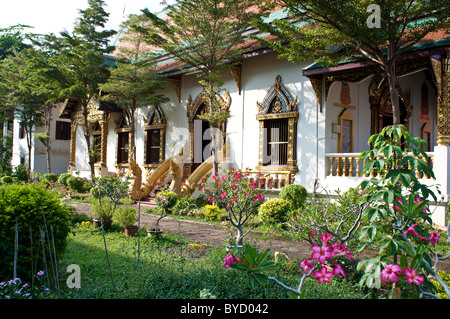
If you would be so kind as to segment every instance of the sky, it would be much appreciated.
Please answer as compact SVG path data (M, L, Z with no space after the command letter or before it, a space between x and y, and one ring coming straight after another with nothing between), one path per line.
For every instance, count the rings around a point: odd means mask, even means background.
M62 30L72 31L74 22L79 15L79 9L84 9L88 7L88 0L0 0L0 28L5 28L17 24L21 24L33 26L32 32L44 34L51 33L59 34ZM119 30L119 26L126 18L130 14L139 14L141 9L146 8L155 13L160 11L165 7L161 4L162 0L104 0L105 4L105 11L110 14L108 23L106 26L107 29ZM167 1L171 5L174 1Z

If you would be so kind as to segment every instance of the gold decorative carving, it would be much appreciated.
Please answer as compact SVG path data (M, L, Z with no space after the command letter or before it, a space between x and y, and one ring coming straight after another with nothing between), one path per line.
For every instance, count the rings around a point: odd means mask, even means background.
M279 166L278 170L287 170L298 171L296 165L296 128L299 114L297 109L298 99L294 99L285 86L281 82L281 77L278 75L275 80L275 84L270 89L267 93L262 103L257 102L258 112L255 119L259 120L259 154L258 163L259 167L264 167L264 148L266 141L264 123L265 120L270 120L286 118L288 119L288 133L287 166ZM270 166L272 171L275 166Z
M170 79L172 86L175 91L178 98L178 102L182 101L181 100L181 77L173 78L174 77L170 78Z
M241 66L239 65L229 65L230 71L233 77L238 89L239 93L240 96L241 94Z
M258 110L258 115L271 113L297 112L297 108L298 100L297 98L293 99L293 98L286 88L281 82L281 78L278 74L275 80L275 84L270 88L264 99L262 103L257 102Z

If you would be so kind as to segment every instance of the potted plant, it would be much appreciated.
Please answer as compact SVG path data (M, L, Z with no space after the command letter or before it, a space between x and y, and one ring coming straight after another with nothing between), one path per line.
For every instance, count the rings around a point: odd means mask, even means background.
M92 213L93 223L94 227L100 227L102 224L102 219L103 221L103 225L107 228L111 227L114 209L114 205L110 202L107 200L102 200L99 202L95 202L92 207Z
M169 190L165 187L157 193L150 196L154 198L160 212L160 215L153 227L147 229L148 235L151 236L155 235L158 236L163 232L160 228L159 225L160 220L166 216L175 205L177 202L178 198L177 194Z
M128 206L124 206L126 207L121 207L116 210L113 216L113 221L118 224L124 227L126 237L132 236L138 232L138 226L134 225L134 223L138 220L138 216L135 208Z

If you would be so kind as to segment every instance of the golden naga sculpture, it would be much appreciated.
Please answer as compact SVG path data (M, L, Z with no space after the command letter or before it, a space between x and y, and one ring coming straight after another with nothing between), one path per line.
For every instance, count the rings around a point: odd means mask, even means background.
M202 163L188 178L185 182L181 190L181 196L190 196L195 190L199 184L199 183L204 182L208 179L211 174L213 167L214 156L210 156L207 160ZM219 163L226 159L227 150L227 146L228 142L223 145L222 149L219 149L217 153L217 158L219 161Z
M169 189L174 192L179 196L190 196L201 182L206 182L210 175L213 168L213 156L211 156L196 169L188 178L182 186L182 170L176 159L183 159L183 148L180 153L176 156L173 155L173 150L170 158L162 163L148 176L144 185L142 185L142 170L136 162L134 158L135 149L131 152L129 160L129 168L131 173L134 177L134 182L132 186L132 190L129 193L129 197L133 200L139 200L148 196L167 173L170 170L172 176L172 180ZM220 161L226 158L226 148L225 144L218 152L217 157Z

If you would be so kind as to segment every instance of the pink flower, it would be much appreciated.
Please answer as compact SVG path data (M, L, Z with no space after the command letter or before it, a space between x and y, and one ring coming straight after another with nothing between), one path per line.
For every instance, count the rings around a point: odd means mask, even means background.
M313 268L313 264L314 265L312 261L307 259L303 260L300 264L300 267L304 269L307 274L309 274Z
M314 252L311 256L312 259L316 259L322 264L324 264L326 259L327 258L331 258L333 257L330 251L330 247L326 246L318 246L317 244L313 244L312 248Z
M398 277L402 272L401 268L397 265L387 264L385 269L382 270L381 275L381 281L385 283L388 278L391 282L395 283L399 281Z
M313 272L313 276L314 276L318 279L318 283L320 284L325 281L330 283L330 278L332 277L333 273L327 271L327 268L324 266L323 265L320 271L315 271Z
M430 235L430 238L428 240L432 245L436 245L438 242L440 238L440 235L438 233L434 232L433 231Z
M420 238L420 235L415 231L414 227L418 225L418 223L416 223L414 224L407 229L404 233L405 235L410 234L412 235Z
M241 263L243 262L236 257L231 254L228 254L224 259L224 265L227 269L231 267L233 263L238 262L236 263Z
M322 236L320 238L322 241L323 246L326 246L328 242L332 237L333 236L329 234L327 235L326 233L322 233Z
M333 274L336 275L340 274L346 279L347 279L342 267L340 264L334 263L335 269L334 267Z
M360 189L356 192L360 195L364 194L362 193L364 192Z
M213 197L209 196L207 199L207 201L213 201Z
M221 199L225 199L226 198L226 194L228 194L224 191L221 196Z
M227 225L227 221L222 221L222 226L226 226Z
M233 198L233 201L237 202L235 201L237 201L237 197L235 195Z
M418 270L414 269L405 268L404 272L406 276L406 279L409 284L413 283L417 285L419 285L424 281L424 277L422 276L417 275L417 271Z

